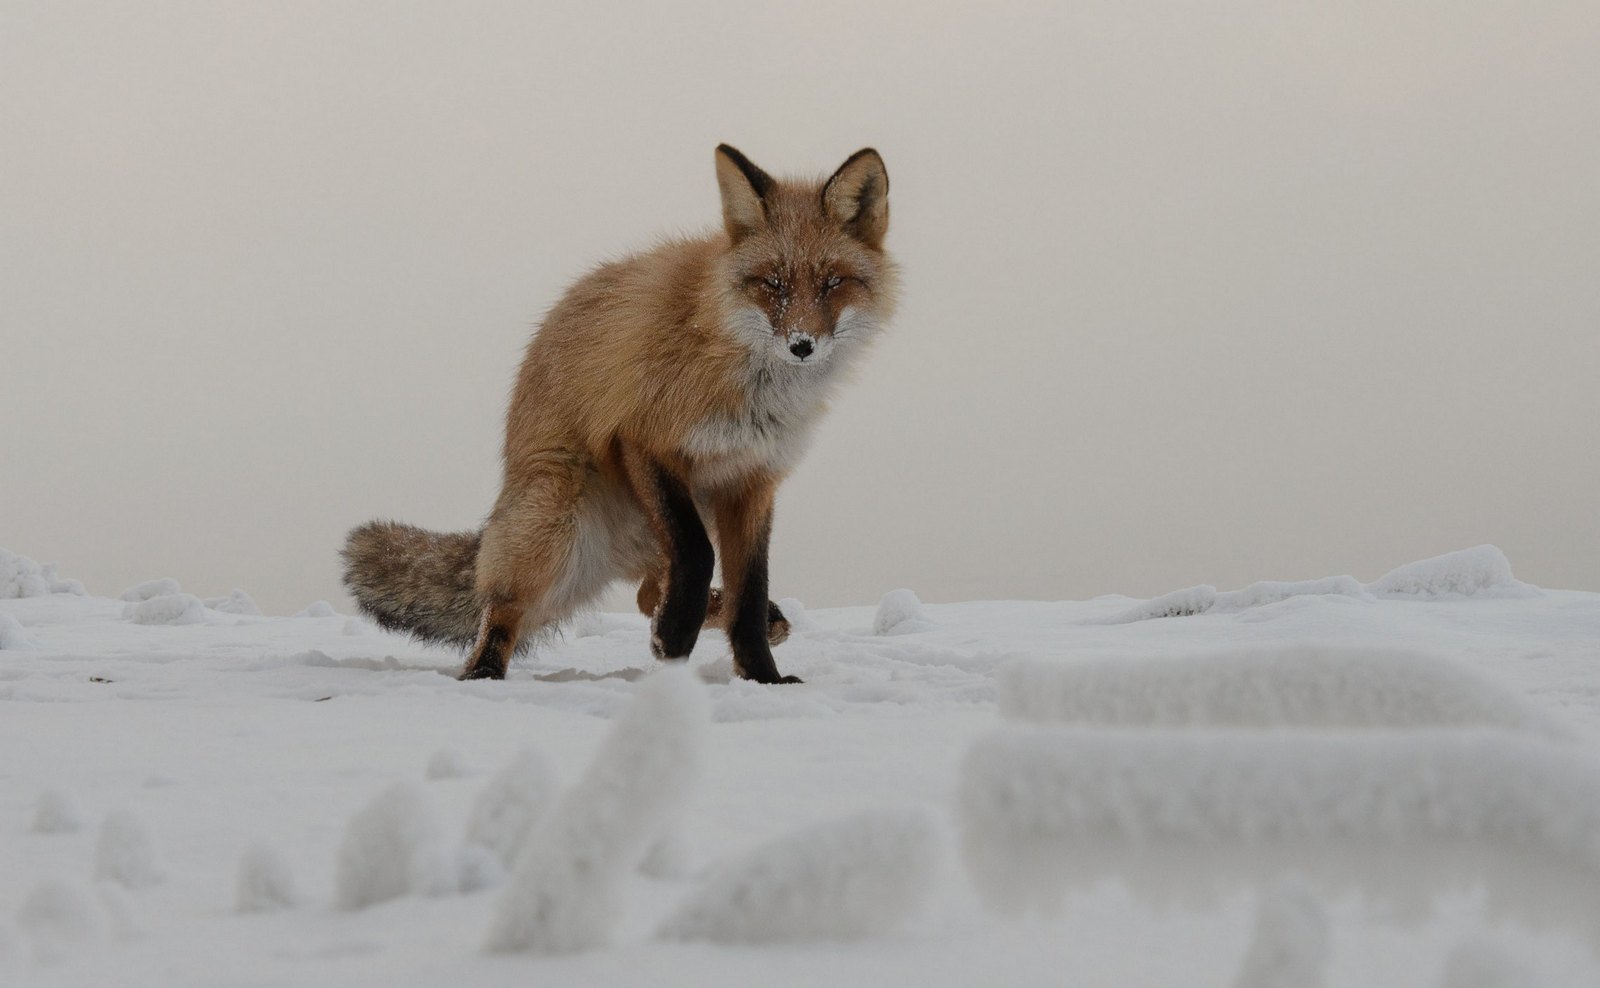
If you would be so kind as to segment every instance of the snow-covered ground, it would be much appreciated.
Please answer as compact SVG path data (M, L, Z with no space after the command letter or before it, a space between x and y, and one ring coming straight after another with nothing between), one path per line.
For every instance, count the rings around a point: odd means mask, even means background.
M1600 594L1535 589L1517 581L1499 550L1483 547L1404 566L1367 584L1350 577L1183 589L1155 599L926 605L900 589L875 606L810 611L786 601L796 632L776 655L805 685L773 688L732 680L723 636L707 632L685 672L654 670L641 616L589 614L497 682L455 682L458 655L399 639L316 601L295 617L263 617L246 593L153 580L110 599L10 552L0 562L0 983L45 985L842 984L1152 986L1566 986L1600 982Z

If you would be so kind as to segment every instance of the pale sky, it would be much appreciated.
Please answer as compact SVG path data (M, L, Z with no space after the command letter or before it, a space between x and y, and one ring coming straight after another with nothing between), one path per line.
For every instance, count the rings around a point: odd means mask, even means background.
M336 553L348 527L381 515L441 529L476 527L496 494L503 407L526 335L563 287L601 259L719 221L711 149L727 140L771 172L826 172L864 144L880 149L892 178L890 245L906 272L901 314L844 392L778 504L772 590L816 606L871 602L902 586L930 601L1158 594L1178 587L1352 574L1366 581L1403 562L1488 541L1501 546L1524 581L1600 591L1600 5L1589 3L1094 4L76 3L0 1L0 547L53 562L103 595L163 575L204 596L243 587L271 614L325 599L346 610Z

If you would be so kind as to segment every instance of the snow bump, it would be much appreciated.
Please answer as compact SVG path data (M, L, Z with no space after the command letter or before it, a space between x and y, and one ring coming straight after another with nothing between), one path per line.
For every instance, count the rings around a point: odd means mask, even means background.
M1476 597L1519 598L1539 596L1539 589L1514 578L1508 558L1497 546L1485 544L1400 566L1369 584L1366 589L1379 596L1426 599Z
M418 785L400 782L379 794L350 819L339 848L335 874L335 903L340 909L355 910L409 894L442 895L456 890L455 868L445 845L440 824Z

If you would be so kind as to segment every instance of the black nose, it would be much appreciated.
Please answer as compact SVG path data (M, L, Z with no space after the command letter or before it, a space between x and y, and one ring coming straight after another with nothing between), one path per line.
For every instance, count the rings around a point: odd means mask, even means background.
M791 353L802 359L807 357L813 352L814 347L811 341L807 339L801 339L791 343L790 347Z

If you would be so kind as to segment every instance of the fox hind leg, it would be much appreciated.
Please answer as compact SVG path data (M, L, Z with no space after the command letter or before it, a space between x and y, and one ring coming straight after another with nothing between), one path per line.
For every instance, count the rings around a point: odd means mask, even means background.
M645 617L654 617L663 596L664 575L652 574L641 582L636 598L638 609ZM790 623L777 604L768 600L768 642L770 646L779 645L788 639L792 631ZM712 587L709 591L706 617L703 627L714 627L726 630L726 593L722 588Z

